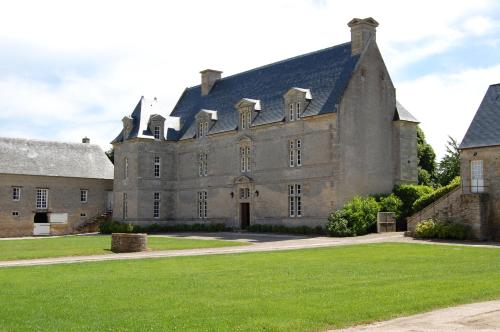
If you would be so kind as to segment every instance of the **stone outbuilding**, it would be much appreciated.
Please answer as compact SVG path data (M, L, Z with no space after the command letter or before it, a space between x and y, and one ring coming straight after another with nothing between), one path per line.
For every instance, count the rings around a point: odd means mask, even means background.
M172 112L160 112L157 100L141 99L131 114L122 119L123 129L112 143L115 149L114 218L137 224L166 223L223 223L230 227L245 228L252 224L277 224L289 226L307 225L312 227L326 224L328 215L354 196L390 192L397 183L417 183L416 119L396 101L396 91L376 42L377 22L372 18L350 20L351 41L225 77L220 70L201 70L201 84L185 89Z
M459 147L460 151L460 164L461 186L409 218L408 219L408 231L413 232L419 221L432 218L458 223L470 226L475 237L482 240L495 239L500 239L500 83L489 87Z
M90 144L88 139L84 139L82 143L68 143L12 138L0 138L0 237L71 234L82 231L96 219L112 211L113 166L99 145Z

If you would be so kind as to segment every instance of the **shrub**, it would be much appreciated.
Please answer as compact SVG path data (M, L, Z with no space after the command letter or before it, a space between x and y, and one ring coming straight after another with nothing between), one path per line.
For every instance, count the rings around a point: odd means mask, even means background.
M295 234L307 235L312 234L326 234L325 230L320 226L314 227L314 228L306 226L302 226L290 227L282 225L273 225L255 224L251 224L246 230L253 232L272 233Z
M103 234L120 233L130 233L134 232L134 226L131 224L120 223L120 222L112 220L107 220L105 221L99 225L99 232Z
M331 235L338 236L349 236L362 235L368 233L369 229L375 225L378 211L379 213L379 205L373 197L362 197L356 196L339 210L333 213L329 217L329 221L327 225L327 228Z
M394 187L394 194L402 201L402 205L401 209L400 218L403 219L410 215L412 212L412 207L414 202L421 197L431 193L435 190L432 187L420 185L399 185Z
M414 202L412 206L412 211L415 212L419 211L437 200L453 190L458 187L461 183L460 177L455 177L451 182L451 183L432 192L421 197Z
M390 195L385 197L381 197L379 201L379 211L386 212L394 212L396 216L396 219L399 219L403 205L402 201L399 197L394 194L390 194Z
M233 229L228 227L224 224L220 223L216 224L178 224L174 225L160 224L143 225L145 226L138 225L126 224L115 221L106 221L100 225L99 231L103 234L110 234L114 232L119 232L130 233L134 232L149 233L174 232L211 232L232 231Z
M429 219L419 222L416 226L415 237L420 238L430 238L449 239L453 239L462 240L469 239L473 238L471 230L469 226L447 222L438 221L438 220Z

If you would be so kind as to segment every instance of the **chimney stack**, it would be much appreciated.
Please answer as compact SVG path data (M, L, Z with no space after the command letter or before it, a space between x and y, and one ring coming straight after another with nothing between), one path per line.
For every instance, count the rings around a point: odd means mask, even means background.
M83 139L82 137L82 143L89 144L90 143L90 139L88 137L84 137Z
M201 92L202 96L205 96L209 94L209 93L216 81L221 79L221 77L222 71L220 71L209 69L207 69L200 72L201 74Z
M355 18L350 21L348 25L351 29L351 41L352 55L360 54L371 39L376 40L376 29L379 25L377 21L370 17L363 19Z

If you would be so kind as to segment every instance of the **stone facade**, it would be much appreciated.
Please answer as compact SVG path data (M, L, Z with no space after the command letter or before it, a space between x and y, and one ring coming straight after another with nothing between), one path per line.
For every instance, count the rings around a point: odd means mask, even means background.
M8 237L37 235L35 229L42 224L50 235L72 234L85 229L79 229L112 209L113 166L104 153L98 146L85 143L66 143L6 138L0 138L0 237ZM37 193L42 189L46 194L46 204L37 203ZM82 190L85 192L82 199Z
M115 151L114 218L140 224L165 222L176 223L221 223L238 228L253 224L280 224L290 226L306 225L311 227L325 224L330 213L355 195L390 192L395 184L403 182L415 183L417 179L416 136L416 121L412 118L398 117L395 90L375 40L375 23L370 20L371 33L358 36L367 39L356 43L364 48L353 53L356 63L349 75L337 103L313 116L298 116L291 121L288 106L295 103L308 107L321 97L315 89L308 86L289 86L283 90L279 120L257 125L258 120L273 116L266 103L256 99L249 99L252 95L239 95L233 104L233 116L239 119L232 129L223 131L212 129L229 120L219 117L217 110L221 105L207 103L207 108L200 106L194 118L180 116L178 132L190 133L181 129L190 126L189 121L195 121L193 135L179 138L151 138L154 127L145 116L144 106L153 105L142 99L135 111L135 121L141 123L134 136L134 128L124 129L113 143ZM201 104L224 87L224 78L215 81L207 79L205 70L202 74ZM160 174L154 174L155 158L161 159ZM158 215L154 218L156 197L160 199ZM172 128L159 128L161 132L172 133ZM186 103L186 92L178 103ZM273 68L274 64L259 69ZM125 121L131 124L133 116Z

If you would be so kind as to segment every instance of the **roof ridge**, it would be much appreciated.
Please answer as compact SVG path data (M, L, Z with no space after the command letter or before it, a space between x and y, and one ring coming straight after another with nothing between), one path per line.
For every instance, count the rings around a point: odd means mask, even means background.
M64 144L81 146L85 145L86 146L96 146L100 147L100 145L93 143L89 143L73 142L65 141L47 140L36 138L26 138L12 137L0 136L0 141L3 140L14 140L28 142L33 141L31 142L49 143Z
M339 47L344 46L351 43L352 42L347 42L328 47L314 51L295 56L285 59L277 61L251 69L224 77L217 81L221 81L241 75L260 70L279 64L284 63L288 61L295 60L304 57L309 56ZM190 90L198 87L202 85L200 84L186 88L186 90Z

